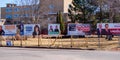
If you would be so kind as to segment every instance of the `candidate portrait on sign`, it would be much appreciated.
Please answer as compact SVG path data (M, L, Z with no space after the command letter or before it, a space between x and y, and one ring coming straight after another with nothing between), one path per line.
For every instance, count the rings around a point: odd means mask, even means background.
M52 25L48 26L50 27L49 30L49 32L54 32L53 27Z
M54 31L55 32L59 32L58 25L56 25Z
M97 33L97 35L102 35L103 33L102 24L100 24L102 23L98 24Z
M35 37L36 35L40 35L40 27L37 25L34 26L33 37Z
M2 26L0 26L0 36L5 34L4 29L3 31Z
M69 24L69 31L76 31L76 24Z

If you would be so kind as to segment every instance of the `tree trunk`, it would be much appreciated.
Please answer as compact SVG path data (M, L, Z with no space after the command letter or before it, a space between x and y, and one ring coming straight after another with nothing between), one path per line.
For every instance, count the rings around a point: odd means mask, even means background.
M109 14L110 13L109 15L109 19L112 24L113 22L114 13L111 7L110 10Z

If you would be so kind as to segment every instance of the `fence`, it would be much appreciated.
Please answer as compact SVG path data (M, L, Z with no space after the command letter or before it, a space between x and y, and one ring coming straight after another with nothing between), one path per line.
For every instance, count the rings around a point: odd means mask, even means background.
M20 40L16 40L15 36L3 37L1 35L0 40L0 45L2 46L6 46L13 47L13 46L17 47L15 46L20 47L42 47L51 48L49 47L56 48L74 48L89 49L98 49L100 48L105 49L109 49L115 47L119 47L120 45L120 41L119 39L120 37L116 36L115 35L112 41L110 41L106 40L104 35L102 38L97 38L97 35L90 35L84 36L87 38L74 38L74 36L72 36L69 38L62 38L62 35L60 35L56 37L53 38L52 36L44 35L40 36L35 37L37 38L33 38L30 36L21 36L21 39Z

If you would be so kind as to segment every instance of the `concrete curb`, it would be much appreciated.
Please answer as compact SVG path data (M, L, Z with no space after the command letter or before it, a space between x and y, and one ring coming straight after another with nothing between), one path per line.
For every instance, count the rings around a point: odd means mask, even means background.
M58 47L60 48L56 47L36 47L26 46L20 47L22 46L11 46L9 47L11 48L29 48L42 49L57 49L70 50L95 50L97 49L85 48L86 49L78 48L64 48ZM8 47L10 46L6 46L0 46L1 47Z

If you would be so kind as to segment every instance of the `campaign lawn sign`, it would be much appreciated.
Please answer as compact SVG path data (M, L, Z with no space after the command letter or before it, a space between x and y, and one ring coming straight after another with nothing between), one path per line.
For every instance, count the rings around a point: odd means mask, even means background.
M48 35L55 36L61 35L60 34L60 24L49 24L48 27Z

